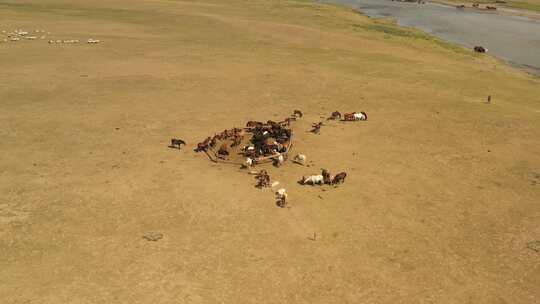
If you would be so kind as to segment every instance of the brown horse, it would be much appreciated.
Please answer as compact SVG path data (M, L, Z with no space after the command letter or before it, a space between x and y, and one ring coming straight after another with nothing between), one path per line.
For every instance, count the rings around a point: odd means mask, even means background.
M342 118L342 114L338 111L334 111L329 118L326 119L329 120L335 120L340 119Z
M197 149L196 147L195 152L207 151L210 143L212 139L210 138L212 137L208 137L202 142L197 144Z
M217 153L220 158L224 158L229 155L228 149L228 145L226 143L221 145Z
M343 183L344 182L347 175L346 172L342 172L338 174L337 174L332 181L332 185L339 184Z
M186 145L186 142L184 140L180 139L172 138L171 141L171 145L168 147L181 149L181 145Z
M322 122L318 122L320 123L316 123L312 124L312 128L313 128L310 132L314 133L315 134L320 134L320 130L323 124Z
M322 169L322 173L323 179L324 184L332 184L332 177L329 171L325 169Z

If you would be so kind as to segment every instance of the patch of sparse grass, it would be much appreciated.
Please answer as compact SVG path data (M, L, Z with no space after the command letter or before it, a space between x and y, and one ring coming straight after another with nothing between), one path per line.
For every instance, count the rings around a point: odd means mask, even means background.
M453 51L458 53L470 55L474 55L473 53L456 44L450 43L433 36L424 32L410 28L401 27L397 25L389 23L383 23L379 22L374 23L360 24L353 24L353 28L357 30L373 31L383 33L389 36L386 37L397 37L414 39L418 39L422 40L431 41L442 47Z
M507 7L521 9L535 11L540 12L540 4L533 3L527 2L516 2L512 1L506 4Z
M388 24L372 23L370 24L354 24L353 27L359 29L370 31L374 31L383 33L388 35L401 37L405 37L419 39L429 39L428 35L424 33L404 28L402 28Z
M292 1L283 1L271 2L268 4L270 8L275 9L304 9L319 10L321 9L321 5L311 0L294 0Z
M44 13L64 16L69 17L82 17L103 20L109 20L118 22L137 23L141 23L148 22L149 16L156 16L155 20L157 20L164 16L157 17L160 14L152 14L148 12L126 9L90 7L87 8L68 4L52 4L30 3L17 3L9 1L0 1L0 10L11 10L23 13Z

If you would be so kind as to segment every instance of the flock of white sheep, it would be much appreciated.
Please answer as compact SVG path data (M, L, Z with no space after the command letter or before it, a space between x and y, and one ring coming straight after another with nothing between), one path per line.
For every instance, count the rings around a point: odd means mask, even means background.
M30 31L18 29L11 31L1 30L0 43L17 42L23 40L45 40L51 33L44 30L38 30ZM77 39L69 39L67 40L48 40L48 44L76 44L81 42ZM100 40L90 38L86 40L86 44L97 44L101 42Z
M76 39L74 40L49 40L48 43L51 44L75 44L80 43L80 40ZM85 42L88 44L96 44L100 43L100 40L98 40L90 38Z
M5 37L1 39L0 38L0 42L16 42L22 40L31 40L44 39L46 38L45 31L43 30L28 31L19 29L17 29L9 32L2 29L1 34ZM51 34L47 32L47 35Z

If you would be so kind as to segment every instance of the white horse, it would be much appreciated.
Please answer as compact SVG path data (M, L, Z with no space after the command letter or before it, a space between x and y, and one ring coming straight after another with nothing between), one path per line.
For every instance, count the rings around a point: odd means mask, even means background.
M356 121L357 120L367 120L367 114L365 112L361 112L359 113L355 113L353 114Z
M324 181L323 175L312 175L307 177L303 176L301 182L303 184L317 185L321 185L325 182Z

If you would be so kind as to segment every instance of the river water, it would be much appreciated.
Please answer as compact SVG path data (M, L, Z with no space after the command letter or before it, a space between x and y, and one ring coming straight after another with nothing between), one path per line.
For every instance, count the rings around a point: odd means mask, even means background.
M468 47L483 46L489 49L489 53L512 64L525 69L532 73L540 76L540 21L517 16L506 15L469 9L462 10L454 7L431 3L422 4L398 2L386 0L322 0L321 2L346 5L359 10L368 16L376 18L389 17L396 19L399 25L417 28L447 41L459 44Z

